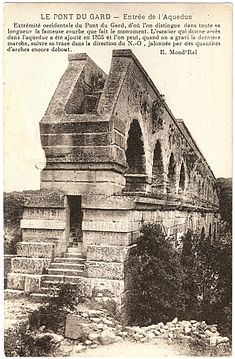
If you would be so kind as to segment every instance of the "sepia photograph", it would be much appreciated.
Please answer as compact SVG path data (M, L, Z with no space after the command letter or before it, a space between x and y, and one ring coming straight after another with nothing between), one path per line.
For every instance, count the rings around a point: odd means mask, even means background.
M193 357L219 357L232 356L232 5L227 3L37 3L4 3L3 60L3 82L4 184L3 188L4 256L4 353L6 357Z

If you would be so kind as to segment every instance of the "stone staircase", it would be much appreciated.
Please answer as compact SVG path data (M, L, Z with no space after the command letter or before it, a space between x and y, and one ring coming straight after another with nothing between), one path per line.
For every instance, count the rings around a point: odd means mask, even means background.
M86 259L82 252L82 246L77 245L76 247L69 247L63 257L54 257L51 262L48 263L47 273L38 275L23 273L12 273L8 274L8 287L5 291L5 298L19 297L25 294L24 289L25 285L21 285L22 280L29 276L33 279L35 277L41 283L39 289L29 294L31 298L36 301L42 301L51 297L55 296L62 283L66 282L75 286L81 282L81 277L86 277L86 272L85 263ZM30 265L33 265L33 261L43 260L43 258L32 258L16 257L17 259L23 261L23 265L25 260L31 260ZM20 246L22 246L21 242Z
M86 273L85 264L86 259L79 249L78 247L68 247L67 251L63 257L55 257L53 261L50 265L48 269L48 273L43 275L41 283L40 293L31 293L30 296L32 299L40 301L49 297L56 296L56 293L59 289L61 284L65 282L75 286L79 283L82 277L86 277Z

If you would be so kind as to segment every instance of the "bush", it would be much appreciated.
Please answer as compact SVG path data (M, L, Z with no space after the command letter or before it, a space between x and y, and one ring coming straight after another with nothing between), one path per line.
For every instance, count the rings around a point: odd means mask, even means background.
M194 234L189 231L185 237L183 243L183 248L181 258L181 262L185 275L183 291L185 306L185 317L189 319L193 317L198 320L206 319L210 323L217 323L220 330L224 335L231 336L231 314L232 292L232 245L231 234L221 231L218 239L212 241L210 237L206 238L198 234Z
M218 239L205 238L205 234L193 233L189 230L183 239L183 244L181 252L175 249L171 242L166 239L159 225L148 225L143 227L140 239L128 263L128 270L130 290L127 299L131 324L146 325L162 321L164 322L172 320L176 316L185 319L205 320L209 323L217 323L222 334L231 337L231 314L232 292L232 245L231 234L221 231Z
M129 266L129 275L130 289L128 298L130 319L131 323L141 325L147 325L161 321L167 321L171 320L183 310L182 305L182 284L183 274L181 266L179 254L173 248L170 242L166 241L160 226L156 225L148 225L142 228L142 236L136 248L135 252L130 259Z
M51 333L44 333L38 336L38 328L45 325L45 330L55 332L59 334L64 334L66 315L75 308L78 303L82 301L79 287L75 288L68 283L61 283L61 288L58 294L58 298L52 298L48 303L43 305L31 314L28 320L19 322L15 327L9 329L5 332L4 339L5 355L10 357L14 356L27 357L50 356L52 352L54 343L53 344Z
M30 326L34 329L39 327L44 326L49 329L60 334L63 334L66 319L66 315L76 307L78 303L82 302L83 300L80 289L79 284L75 287L69 283L65 282L60 282L60 289L57 293L56 288L51 290L51 294L58 294L58 297L52 297L49 302L49 303L40 308L40 315L32 316L30 320Z

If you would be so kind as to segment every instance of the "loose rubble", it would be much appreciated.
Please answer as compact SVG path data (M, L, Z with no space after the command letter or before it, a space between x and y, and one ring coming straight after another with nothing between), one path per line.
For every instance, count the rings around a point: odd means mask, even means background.
M195 320L188 321L184 320L180 321L175 317L171 322L163 323L162 322L145 327L133 326L122 326L120 322L110 316L107 310L92 310L83 308L83 310L79 311L75 314L68 314L66 319L65 338L61 343L62 347L65 341L72 339L76 344L73 349L71 355L78 353L82 353L88 348L92 349L100 345L107 345L117 342L130 341L128 342L151 343L158 344L159 339L171 342L186 342L189 344L195 342L203 344L211 347L215 347L223 344L228 346L229 338L220 336L216 325L209 325L204 321L199 322Z

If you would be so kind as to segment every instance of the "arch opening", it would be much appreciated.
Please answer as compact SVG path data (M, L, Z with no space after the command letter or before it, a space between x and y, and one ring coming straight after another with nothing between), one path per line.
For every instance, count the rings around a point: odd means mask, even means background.
M167 192L173 194L175 194L175 190L176 176L176 164L173 153L171 153L168 166L168 177Z
M180 174L179 184L179 188L183 191L185 190L185 170L183 162L181 165Z
M142 138L142 134L140 126L137 120L134 119L131 124L130 129L128 135L127 143L126 158L128 167L127 169L127 173L130 174L130 173L135 174L144 174L145 172L145 161L144 144Z
M146 191L146 166L144 146L141 129L138 120L134 119L131 124L129 129L127 143L126 156L127 168L125 176L126 178L126 182L125 191L136 192L142 192L142 193Z
M159 141L157 141L155 146L154 153L153 162L152 173L153 181L152 185L153 193L159 194L163 193L164 187L164 169L162 155L161 145Z

